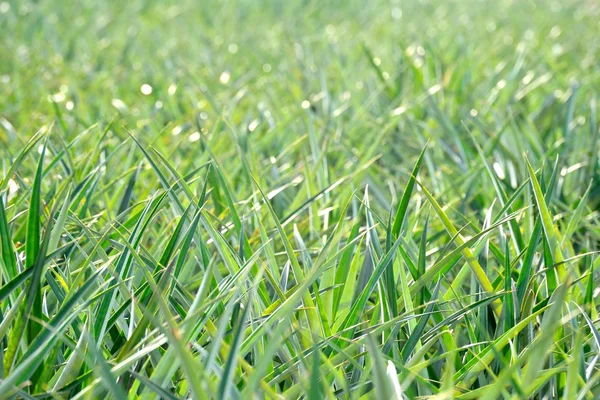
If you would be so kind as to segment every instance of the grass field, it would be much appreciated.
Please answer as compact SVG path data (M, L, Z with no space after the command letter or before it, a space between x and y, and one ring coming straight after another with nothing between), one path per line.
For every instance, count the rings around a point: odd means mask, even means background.
M598 309L600 249L600 193L597 94L600 90L600 4L594 1L360 0L184 1L0 1L0 338L1 344L0 399L414 399L594 399L600 396Z

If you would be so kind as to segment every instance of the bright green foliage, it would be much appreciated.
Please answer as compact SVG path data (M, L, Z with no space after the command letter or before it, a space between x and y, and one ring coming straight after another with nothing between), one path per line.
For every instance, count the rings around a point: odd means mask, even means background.
M226 0L222 2L172 1L0 1L0 399L281 399L435 398L440 399L594 399L600 397L600 339L597 302L600 241L597 97L600 79L600 6L593 1L428 0L396 1Z

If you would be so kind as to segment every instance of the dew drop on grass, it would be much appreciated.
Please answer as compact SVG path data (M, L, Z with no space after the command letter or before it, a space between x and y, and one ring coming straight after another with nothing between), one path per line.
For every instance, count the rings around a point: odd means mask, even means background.
M51 101L55 102L56 103L60 103L64 101L66 97L64 93L60 92L51 96Z
M441 86L440 84L435 84L437 85L434 85L428 89L428 94L431 95L432 95L440 91L442 87Z
M188 140L188 141L193 143L194 142L198 141L200 138L200 133L196 131L189 135Z
M19 187L17 183L11 178L8 181L8 200L12 199L15 195L19 189Z
M148 84L142 84L140 88L141 93L144 95L150 95L153 91L153 87Z
M227 84L229 81L231 76L229 72L228 71L224 71L220 76L219 80L221 84Z
M256 119L255 118L248 126L248 130L249 132L253 132L258 126L259 125L259 121Z
M182 131L183 130L182 126L177 126L172 129L172 135L175 136L179 135Z
M406 111L406 107L402 106L399 107L393 110L391 114L394 116L397 116L402 114Z
M120 111L122 112L127 111L127 107L125 103L121 100L117 98L116 98L111 101L111 104Z
M559 44L554 44L552 48L552 53L554 56L558 56L562 54L564 50L562 46Z
M506 175L503 168L498 162L494 162L493 164L493 168L497 175L500 180L504 180L506 176Z

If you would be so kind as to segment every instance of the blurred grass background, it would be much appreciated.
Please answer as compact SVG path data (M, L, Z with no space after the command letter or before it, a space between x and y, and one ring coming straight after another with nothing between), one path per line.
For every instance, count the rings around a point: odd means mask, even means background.
M600 4L594 1L244 1L135 1L2 1L0 10L0 164L6 221L3 282L11 282L33 265L23 254L27 243L42 242L28 218L55 238L56 253L41 254L64 288L47 275L40 278L40 288L26 281L45 300L36 317L49 322L82 284L80 270L89 277L109 255L130 260L132 268L119 282L128 287L105 303L109 313L96 319L105 287L98 283L94 299L82 295L76 319L45 350L48 357L41 370L21 375L36 336L20 337L20 326L8 318L1 332L6 348L20 349L5 366L4 390L33 379L25 394L44 396L114 396L143 397L158 380L171 396L210 397L247 395L260 386L258 397L369 397L380 387L399 393L379 367L394 363L405 397L484 396L594 398L599 377L593 352L598 351L595 266L598 262L598 133L596 103L600 74ZM154 380L175 340L160 328L166 323L180 324L204 283L209 314L187 352L200 372L195 379L183 366ZM173 253L181 254L182 266L165 298L172 316L149 294L139 297L152 265L174 262ZM92 380L94 367L103 364L89 359L67 377L64 371L79 341L99 350L86 356L105 360L109 371ZM472 250L488 277L505 314L495 316L470 268ZM566 321L559 327L546 322L555 342L544 342L541 314L558 297ZM282 294L291 295L301 282L296 266L315 279L314 287L301 287L303 307L278 309ZM256 367L262 357L271 362L260 372L227 363L238 332L244 332L241 359ZM8 284L0 310L16 319L21 289ZM423 340L407 355L402 348L415 341L416 321L422 321ZM518 337L510 346L485 347L508 332ZM385 266L387 252L394 260L368 291L370 274ZM448 268L425 274L448 254L455 256ZM417 186L410 176L427 142ZM430 319L424 309L434 302L438 278L442 292ZM212 347L216 348L212 368L199 367ZM195 215L201 216L200 233L187 231ZM265 321L273 314L282 320L281 332ZM303 318L309 302L316 301L318 314ZM365 331L349 333L349 314ZM274 213L263 207L259 188L264 192ZM160 195L169 196L152 212L150 206ZM116 368L129 355L139 363ZM529 367L539 359L547 363L534 372ZM275 331L285 340L268 346ZM111 282L111 273L101 273L104 286ZM250 305L250 286L260 293ZM162 252L173 237L176 250ZM420 318L399 324L400 315ZM244 303L249 315L237 320ZM148 324L132 335L140 319ZM146 343L159 343L155 351L146 350ZM317 373L309 356L322 363ZM567 295L557 290L561 283L569 287ZM50 222L63 228L53 235ZM45 145L46 159L36 166ZM184 235L195 243L186 249ZM110 335L98 328L108 323ZM517 308L510 319L506 307ZM127 294L136 300L130 310ZM249 278L234 273L240 267Z

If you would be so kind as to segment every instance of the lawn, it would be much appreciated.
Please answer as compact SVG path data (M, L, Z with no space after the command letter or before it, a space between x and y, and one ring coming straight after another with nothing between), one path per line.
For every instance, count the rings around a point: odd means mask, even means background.
M600 397L600 339L598 309L600 252L600 184L597 94L600 90L600 4L591 0L540 1L402 0L46 1L0 1L0 399L501 399L594 399Z

